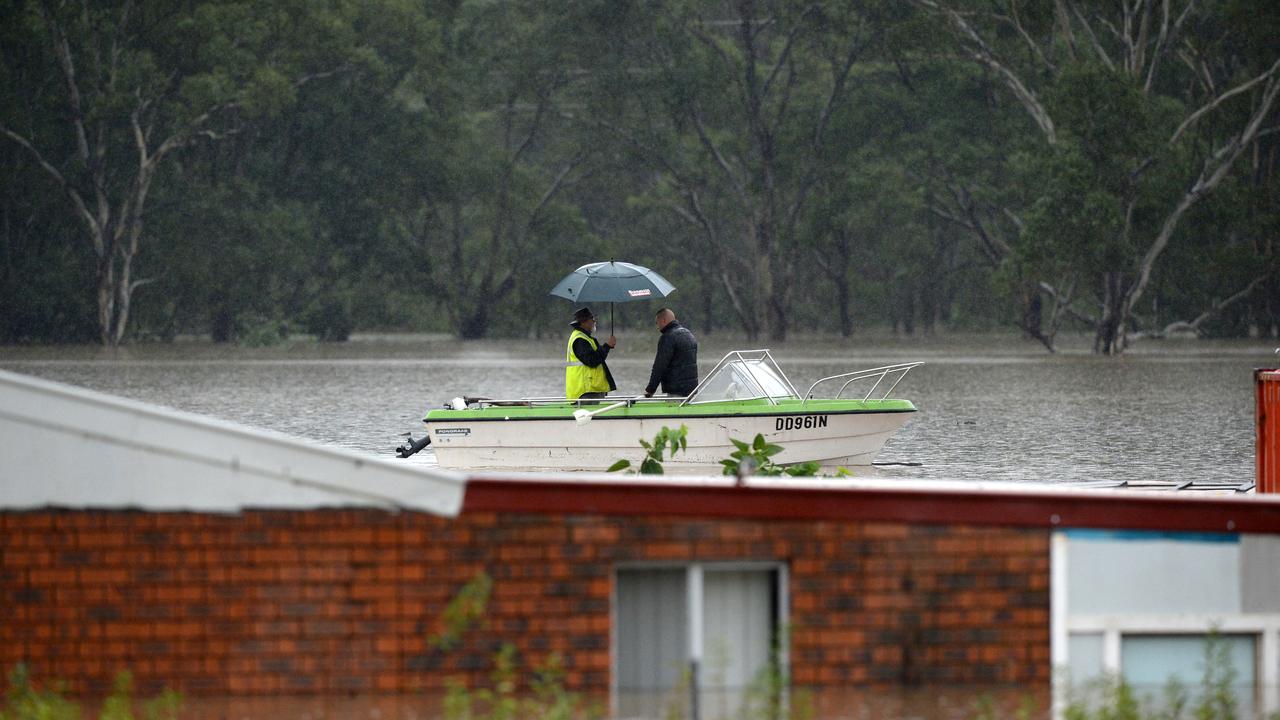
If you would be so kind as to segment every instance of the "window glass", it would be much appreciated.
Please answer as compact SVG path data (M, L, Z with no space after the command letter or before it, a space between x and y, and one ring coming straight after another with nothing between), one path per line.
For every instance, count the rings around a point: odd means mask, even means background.
M758 359L732 361L722 366L706 380L703 386L691 402L702 402L744 400L768 397L791 397L792 393L785 382L764 360Z
M1121 638L1121 660L1122 676L1140 696L1157 703L1164 696L1166 687L1172 679L1188 691L1188 699L1193 705L1202 698L1208 678L1211 693L1218 685L1235 693L1239 717L1253 717L1253 699L1256 682L1256 637L1252 635L1126 635Z
M762 359L746 361L745 366L765 395L776 398L781 397L791 397L792 393L786 382L776 374L775 370Z
M688 655L687 626L686 573L685 568L620 570L617 575L616 638L618 647L617 662L617 682L620 693L663 691L676 686L685 668Z
M616 697L618 717L666 717L673 707L691 708L695 689L703 717L739 717L751 690L765 682L778 630L780 573L775 569L747 568L701 564L674 568L619 568L616 574L616 602L614 640ZM701 660L697 669L696 689L692 685L692 672L689 610L691 599L689 577L690 572L701 572Z
M741 710L751 685L761 680L769 664L774 637L776 611L773 606L774 573L767 571L709 570L704 575L703 615L704 619L704 656L701 684L703 690L701 704L707 717L741 717Z

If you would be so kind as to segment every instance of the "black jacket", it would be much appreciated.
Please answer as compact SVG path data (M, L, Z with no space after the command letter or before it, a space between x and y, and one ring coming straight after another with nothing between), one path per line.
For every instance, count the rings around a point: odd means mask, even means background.
M691 331L677 321L672 321L663 328L649 381L645 389L646 393L652 393L661 384L663 392L675 395L686 395L694 390L698 382L697 353L697 341Z
M616 384L610 370L605 362L611 348L606 344L597 339L598 348L593 350L590 343L586 339L579 338L573 342L573 354L586 366L592 368L603 366L607 382L611 391L616 390ZM584 329L577 323L573 323L572 327L590 336L591 334Z

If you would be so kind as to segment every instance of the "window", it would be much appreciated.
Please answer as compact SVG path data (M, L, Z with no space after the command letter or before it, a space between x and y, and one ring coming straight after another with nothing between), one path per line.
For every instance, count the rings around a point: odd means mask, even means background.
M1259 636L1252 634L1227 635L1116 633L1120 653L1118 673L1146 708L1166 711L1167 692L1173 682L1185 693L1185 701L1191 708L1205 698L1205 692L1229 691L1236 704L1238 717L1254 717L1254 695L1258 684L1256 663ZM1070 701L1093 707L1104 701L1107 673L1104 667L1104 634L1072 633L1070 637Z
M617 718L662 718L678 707L680 715L688 718L738 716L748 689L768 672L773 662L784 664L785 657L774 657L784 610L784 568L773 563L723 564L618 568L616 579L614 638L614 676Z
M1097 704L1108 678L1122 678L1148 708L1158 711L1165 704L1166 688L1175 681L1190 708L1202 700L1207 685L1216 696L1232 696L1239 717L1267 716L1280 710L1280 622L1280 565L1275 562L1280 546L1277 538L1245 534L1066 529L1054 533L1052 548L1052 650L1055 674L1055 712L1062 712L1069 703Z

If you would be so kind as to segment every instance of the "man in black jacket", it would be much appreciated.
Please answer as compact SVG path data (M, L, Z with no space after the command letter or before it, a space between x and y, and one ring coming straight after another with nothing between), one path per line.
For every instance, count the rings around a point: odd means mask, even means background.
M697 341L691 331L676 320L674 312L668 308L663 308L656 313L655 322L661 334L649 381L645 389L645 397L651 397L660 384L664 393L677 396L685 396L694 390L698 383L697 352Z

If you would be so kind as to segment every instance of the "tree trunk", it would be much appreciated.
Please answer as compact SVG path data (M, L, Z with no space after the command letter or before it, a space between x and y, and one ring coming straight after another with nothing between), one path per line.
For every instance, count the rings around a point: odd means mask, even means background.
M1115 270L1103 274L1103 314L1096 328L1094 348L1095 353L1110 355L1118 355L1124 352L1127 340L1126 331L1126 314L1125 310L1126 292L1124 274Z
M215 300L215 305L211 319L211 337L214 343L228 343L234 339L234 314L226 302Z
M489 302L482 301L477 303L472 311L464 314L458 332L460 337L465 340L472 340L484 338L487 334L489 329Z
M838 308L840 327L840 333L843 338L848 338L852 336L854 329L853 319L850 308L850 295L847 281L842 276L836 284L836 297Z

